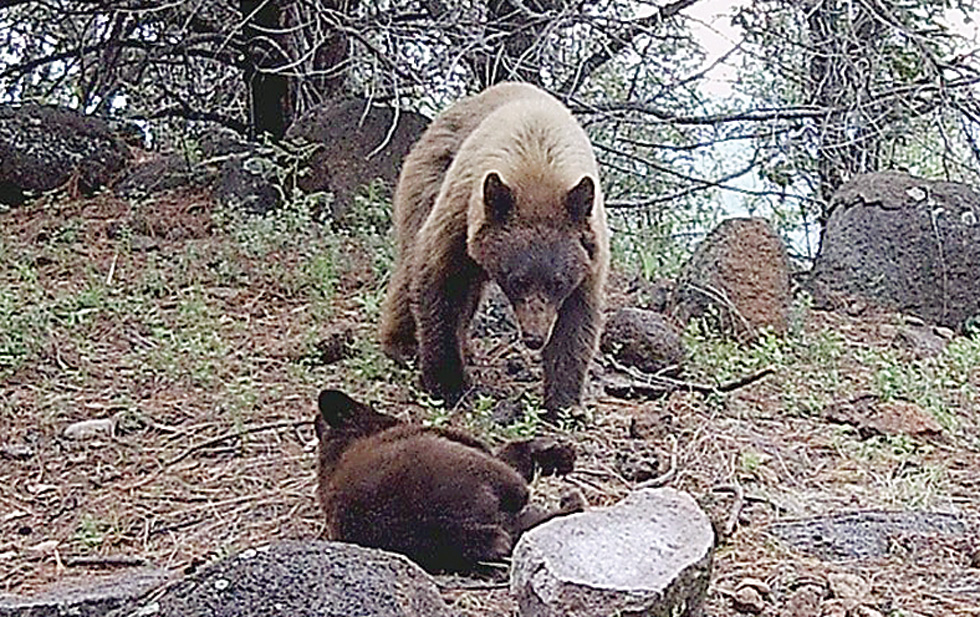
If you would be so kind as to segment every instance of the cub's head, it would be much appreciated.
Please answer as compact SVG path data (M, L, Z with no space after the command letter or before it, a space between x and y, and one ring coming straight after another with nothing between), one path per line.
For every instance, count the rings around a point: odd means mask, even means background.
M597 249L591 219L596 197L596 187L593 179L586 175L571 189L554 191L540 186L517 190L506 185L496 172L491 172L485 177L482 187L482 206L485 210L484 225L472 236L468 249L471 256L503 290L512 304L525 344L532 349L540 349L550 338L560 307L579 286L592 269Z
M314 422L316 434L320 442L321 455L321 464L326 468L332 469L344 452L354 441L380 432L401 423L395 418L375 411L367 405L356 401L343 392L336 390L325 390L320 392L318 399L319 409Z

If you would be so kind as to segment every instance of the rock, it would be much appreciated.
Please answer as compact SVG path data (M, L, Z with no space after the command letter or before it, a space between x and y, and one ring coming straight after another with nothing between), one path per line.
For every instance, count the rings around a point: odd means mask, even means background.
M791 592L786 600L782 605L778 613L780 617L812 617L820 614L820 605L826 594L825 589L821 586L813 584L806 584L797 587Z
M650 441L661 441L669 439L670 435L678 433L681 429L678 416L667 409L647 405L639 408L634 408L633 415L630 419L628 434L631 439L640 439Z
M737 589L733 597L733 604L737 611L755 614L761 613L765 610L766 606L761 594L758 590L752 587L743 586Z
M614 465L617 472L622 478L634 483L642 482L657 477L660 466L660 457L653 445L641 440L631 440L627 442L621 442L616 445L614 452Z
M624 614L656 616L694 615L703 598L709 582L714 538L710 523L690 495L668 488L639 490L614 506L555 519L524 533L513 552L510 587L517 600L522 617L564 616L577 617Z
M314 343L312 352L305 358L313 365L329 365L354 355L353 345L356 337L353 327L344 323L340 328L333 329L326 333L324 337Z
M451 615L431 578L404 556L337 542L311 541L290 541L251 548L212 564L170 586L161 594L150 594L113 613L110 617L132 617L147 615L158 617L190 617L207 615L213 617L253 617L277 615L289 615L293 617L333 617L339 615L370 615L374 617L438 617Z
M870 582L862 577L856 574L845 572L834 572L827 575L829 586L835 598L852 601L856 604L864 600L870 595L872 587Z
M255 144L245 153L227 155L219 169L213 196L218 203L229 209L255 215L263 215L277 208L282 202L282 195L279 181L277 164L271 154Z
M933 333L945 341L949 341L953 339L956 333L951 329L946 327L940 326L935 326L931 329Z
M134 164L127 169L113 187L113 192L124 197L141 197L164 191L187 186L196 187L208 187L216 180L217 172L204 165L192 162L182 155L172 154L153 158Z
M0 458L16 461L25 461L34 456L34 449L25 444L14 444L6 443L0 446Z
M936 356L942 353L948 345L949 338L943 336L928 326L914 325L910 324L897 327L891 343L894 347L908 351L918 359L922 359Z
M629 307L618 310L607 319L601 338L600 345L602 352L611 355L621 363L651 373L658 373L662 371L669 375L676 375L684 358L685 352L680 335L667 321L663 315L653 311Z
M351 206L355 191L379 177L390 187L395 187L403 159L429 123L429 119L412 111L400 110L397 114L393 108L373 104L369 101L354 99L345 101L332 101L311 110L298 119L286 132L286 139L322 145L310 159L309 172L301 176L298 185L306 192L324 191L333 193L332 212L335 217L342 216Z
M110 437L114 434L117 420L113 417L103 418L86 420L73 423L66 427L63 432L64 436L72 439L81 440L92 439L98 437Z
M283 181L289 179L280 177L284 172L277 155L284 153L282 149L247 140L231 129L217 128L207 132L201 137L200 151L205 160L196 168L203 169L212 179L208 181L213 188L212 197L222 206L231 210L257 215L266 214L281 205L283 197Z
M901 172L890 171L857 176L839 189L832 200L831 211L808 285L819 308L840 308L849 296L860 296L876 304L916 315L930 323L959 329L973 316L980 315L980 279L975 272L980 259L980 192L964 184L921 179Z
M46 540L31 546L26 547L26 550L32 552L40 554L53 554L60 544L59 540Z
M626 281L625 290L638 307L662 313L666 312L669 298L674 289L674 282L668 279L660 278L649 280L641 276L636 276Z
M724 221L704 239L683 269L668 304L669 312L684 324L694 317L706 318L722 333L746 341L754 340L762 328L769 328L780 334L787 332L791 305L790 278L790 265L784 244L766 220L758 218L732 218Z
M942 433L942 427L934 417L914 403L900 399L892 400L884 400L875 394L863 394L849 400L832 403L823 410L823 417L830 421L854 426L863 439L878 435L905 435L916 436L937 435Z
M200 137L199 146L201 156L206 160L223 159L230 155L250 153L257 144L246 139L235 130L225 127L214 127L205 131Z
M737 590L748 587L754 589L762 596L768 596L772 593L771 586L763 580L751 577L745 577L738 583Z
M772 523L765 531L797 550L814 555L824 560L867 559L885 556L898 549L908 558L909 547L914 548L917 539L926 540L922 542L926 551L937 549L927 540L944 539L949 542L970 538L976 527L976 522L954 514L913 511L903 512L867 511Z
M63 616L84 617L100 617L149 591L166 583L171 576L167 571L150 568L143 568L108 577L82 578L56 584L35 595L23 596L0 594L0 617L59 617Z
M57 188L73 180L77 182L77 188L84 193L90 193L107 184L125 165L129 156L128 148L113 132L103 119L85 116L68 108L31 104L18 106L0 106L0 203L17 204L29 196Z
M830 600L822 604L821 608L820 617L848 617L848 607L846 603L840 600Z

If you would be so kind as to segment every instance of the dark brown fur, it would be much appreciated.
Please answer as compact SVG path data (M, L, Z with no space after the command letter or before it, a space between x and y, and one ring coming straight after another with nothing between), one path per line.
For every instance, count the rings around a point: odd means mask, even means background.
M493 455L484 444L463 432L402 423L392 417L381 414L335 390L321 392L315 427L319 438L318 497L326 515L328 537L405 554L428 570L463 570L473 568L478 562L498 560L509 555L514 541L524 530L558 514L581 510L581 502L565 503L559 512L547 512L527 507L529 490L523 473L529 477L534 471L568 473L575 455L569 448L546 441L519 442L507 445L501 455L521 468L521 472Z
M595 160L587 138L565 107L549 95L526 84L500 84L453 106L434 121L406 159L395 195L395 223L398 257L382 313L381 340L387 355L403 361L418 353L423 382L430 392L453 403L467 386L463 363L469 325L486 281L495 279L512 303L525 342L531 349L543 348L546 408L553 412L580 402L585 374L597 344L604 284L609 264L608 234Z

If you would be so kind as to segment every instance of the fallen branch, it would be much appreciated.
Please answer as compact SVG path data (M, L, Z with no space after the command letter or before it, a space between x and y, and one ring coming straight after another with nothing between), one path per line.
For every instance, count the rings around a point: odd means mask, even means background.
M93 556L79 556L69 557L64 560L65 567L138 567L148 565L146 559L137 556L125 555L118 555L100 556L97 555Z
M728 393L751 384L775 372L774 368L768 367L754 373L726 383L714 385L685 381L661 375L644 373L638 369L622 365L614 360L610 359L613 368L627 376L618 375L614 377L607 376L604 389L607 394L621 398L660 398L676 391L690 391L706 395L722 393Z

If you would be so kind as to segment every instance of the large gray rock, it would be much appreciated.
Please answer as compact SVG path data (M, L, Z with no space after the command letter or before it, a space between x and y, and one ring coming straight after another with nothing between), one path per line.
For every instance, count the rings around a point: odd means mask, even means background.
M112 186L115 194L126 197L142 197L165 191L186 187L203 188L214 182L217 172L202 164L192 162L181 154L170 154L132 164Z
M685 325L691 318L703 318L721 333L746 341L754 340L762 328L768 328L783 334L788 330L790 308L792 299L790 287L790 266L785 246L767 220L759 218L732 218L722 222L702 242L682 270L668 304L668 311Z
M895 553L908 557L923 551L948 550L950 544L974 548L976 535L980 530L978 519L955 514L918 511L865 511L808 518L774 523L767 528L767 532L793 548L826 560L844 560L880 558Z
M898 171L859 175L841 187L833 198L832 209L812 271L810 284L817 306L829 308L846 305L850 296L859 296L879 304L915 315L931 323L960 329L969 318L980 316L980 277L977 273L980 262L980 192L960 183L924 180Z
M342 101L333 101L313 109L298 119L286 132L287 139L322 145L310 159L308 172L299 178L298 185L307 192L324 191L333 193L332 211L335 216L341 216L350 208L355 191L379 177L390 187L394 187L404 158L429 123L428 119L414 111L402 110L397 114L391 107L375 105L368 101L353 99Z
M282 205L286 192L286 188L292 180L286 170L292 163L285 164L276 158L283 152L275 147L247 140L230 129L216 128L203 135L201 141L201 153L208 167L208 172L213 174L213 197L218 204L230 210L255 215L266 214Z
M281 205L283 200L283 190L280 185L279 170L273 156L257 145L249 153L229 155L220 167L213 196L218 203L229 209L255 215L267 214Z
M169 587L161 594L151 594L113 613L111 617L261 617L283 615L294 617L439 617L452 615L441 598L432 579L416 565L400 555L338 542L306 541L302 542L283 542L250 549L213 564Z
M149 591L166 583L172 577L168 571L150 568L140 568L120 575L71 580L54 585L35 595L25 596L0 594L0 617L100 617Z
M522 617L592 617L622 615L675 617L681 615L693 615L703 599L709 582L714 538L711 522L689 495L669 488L639 490L614 506L555 519L524 534L514 550L510 586L519 604Z
M0 203L17 204L29 196L57 188L72 180L76 182L79 190L87 193L106 185L125 165L129 156L128 148L102 119L85 116L67 108L30 104L18 106L0 106Z

